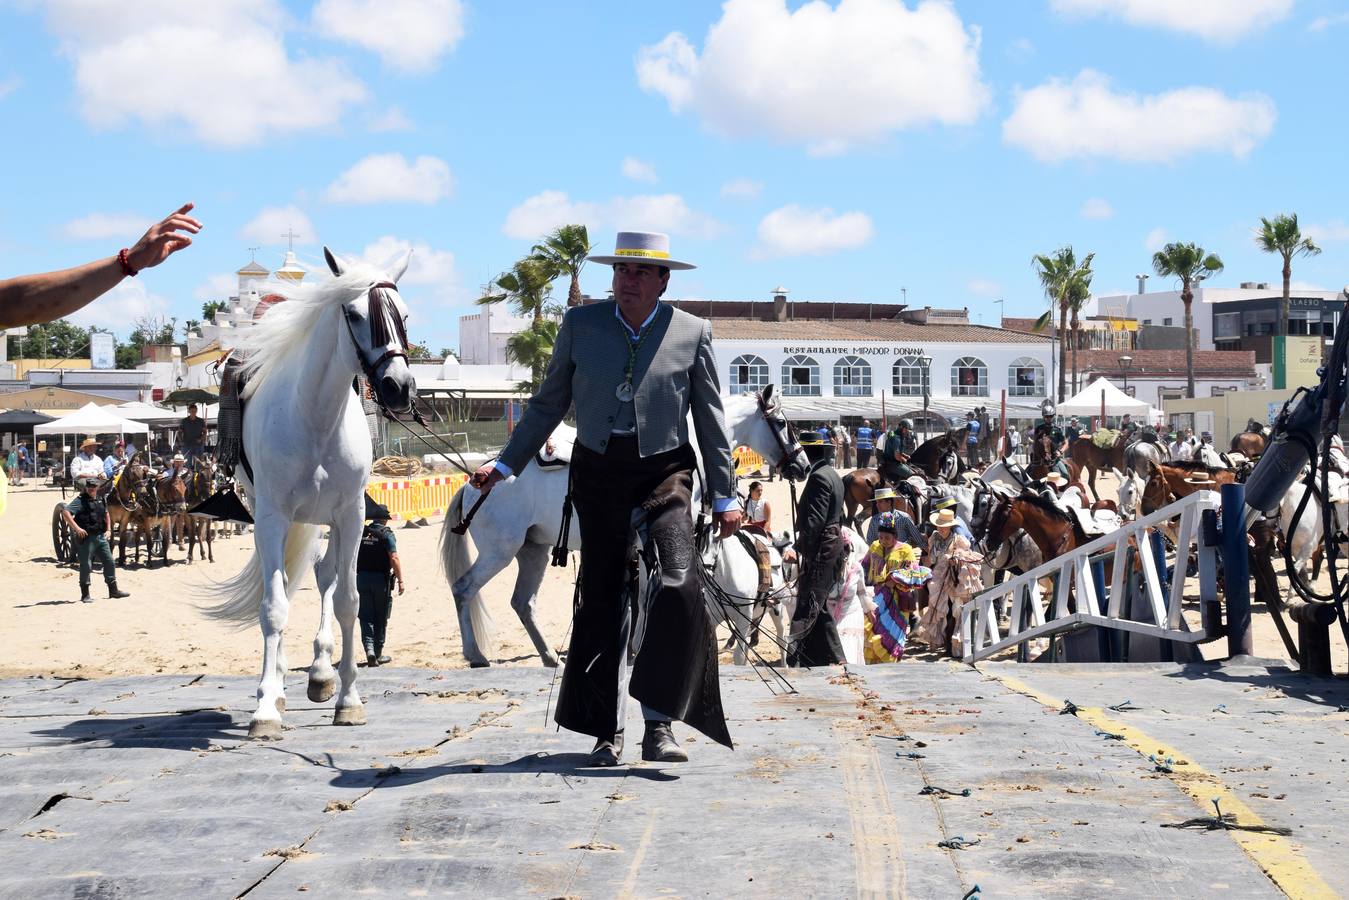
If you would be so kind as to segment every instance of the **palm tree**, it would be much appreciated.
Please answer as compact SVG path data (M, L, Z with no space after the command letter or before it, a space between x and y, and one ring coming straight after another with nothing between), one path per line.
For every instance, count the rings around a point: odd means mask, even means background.
M476 301L479 306L507 302L517 316L532 318L530 327L507 341L507 358L530 368L532 386L537 390L549 360L558 325L556 321L550 321L545 317L558 311L550 302L552 285L559 273L551 262L531 255L517 261L511 270L498 276L493 283L501 292L483 295Z
M1078 353L1080 345L1080 323L1079 314L1085 307L1091 296L1090 285L1094 273L1090 267L1094 254L1088 256L1079 269L1077 275L1071 282L1068 292L1068 307L1071 315L1070 324L1072 339L1072 389L1075 395L1080 388L1079 382Z
M1089 287L1092 275L1091 264L1095 253L1089 254L1079 263L1072 247L1068 245L1056 250L1053 256L1037 255L1032 260L1051 308L1037 320L1033 330L1040 331L1052 323L1055 310L1059 312L1059 325L1057 331L1059 342L1059 358L1057 395L1060 403L1066 399L1067 346L1064 340L1069 331L1069 312L1074 301L1081 307L1089 296ZM1076 347L1074 342L1074 367L1076 367ZM1078 327L1074 310L1074 328ZM1074 382L1076 382L1076 368L1074 368Z
M1220 258L1192 242L1172 242L1153 255L1153 269L1159 276L1180 278L1182 285L1182 295L1186 349L1187 397L1193 399L1195 394L1193 352L1192 285L1222 271L1224 267Z
M591 250L586 226L582 224L562 225L546 237L542 243L535 245L532 251L533 256L552 265L558 274L567 274L570 278L567 307L581 306L582 296L579 285L579 274Z
M1311 238L1303 236L1300 230L1296 213L1290 215L1278 214L1272 220L1261 217L1261 227L1256 233L1256 242L1265 253L1279 253L1283 261L1283 289L1279 312L1279 334L1288 335L1291 277L1291 261L1294 256L1313 256L1321 253L1321 249L1315 245Z

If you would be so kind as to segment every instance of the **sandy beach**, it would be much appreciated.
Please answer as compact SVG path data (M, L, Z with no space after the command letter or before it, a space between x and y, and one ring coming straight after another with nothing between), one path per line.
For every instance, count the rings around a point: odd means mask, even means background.
M94 573L93 604L79 604L78 570L55 563L50 534L51 513L62 492L30 484L10 490L8 508L0 522L0 582L9 585L0 633L6 651L0 659L0 677L35 675L90 678L114 675L173 673L253 674L260 663L261 637L254 625L240 630L209 618L199 608L212 600L212 582L238 571L252 551L252 533L214 541L215 562L186 563L186 552L170 547L170 565L131 566L119 572L119 584L133 596L123 600L107 600L100 577ZM421 528L395 527L407 586L406 594L395 597L386 650L396 665L439 669L464 667L452 598L439 566L437 546L442 522ZM494 664L539 666L538 658L508 603L516 572L513 564L490 584L485 593L498 629ZM544 633L559 648L566 634L573 591L573 567L548 569L537 613ZM293 600L285 642L289 665L302 669L311 658L313 633L318 621L317 594L310 574ZM1258 605L1255 612L1257 655L1281 659L1286 655L1270 618ZM780 531L788 523L789 493L784 481L766 483L766 497L775 509L775 528ZM1224 656L1226 644L1220 641L1203 646L1207 658ZM1345 667L1343 645L1333 639L1337 670ZM765 641L760 648L770 658L776 655ZM1113 491L1113 479L1106 479L1101 489Z

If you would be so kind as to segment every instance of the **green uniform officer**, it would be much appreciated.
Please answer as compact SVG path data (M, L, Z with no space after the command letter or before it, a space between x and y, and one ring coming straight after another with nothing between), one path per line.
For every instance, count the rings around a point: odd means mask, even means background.
M396 579L399 596L403 594L404 586L395 538L387 524L390 514L385 506L375 505L369 510L372 521L363 528L357 559L357 587L359 599L358 617L368 666L373 667L390 663L390 659L384 652L387 623L391 613L393 583Z
M89 475L80 481L81 493L64 507L62 514L75 536L75 547L80 567L81 602L92 602L90 595L92 558L96 553L102 564L103 576L111 599L131 596L118 588L114 563L107 537L112 527L105 502L96 496L96 489L103 479Z

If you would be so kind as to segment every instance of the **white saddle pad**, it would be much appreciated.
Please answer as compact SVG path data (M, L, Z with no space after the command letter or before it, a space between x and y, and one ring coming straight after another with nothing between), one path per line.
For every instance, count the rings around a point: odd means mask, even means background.
M549 454L547 447L541 448L538 455L540 459L546 463L562 462L567 463L571 461L576 435L575 428L561 423L549 438L554 450Z
M1094 513L1090 510L1079 507L1072 507L1071 511L1076 518L1084 533L1089 536L1094 537L1103 535L1119 528L1122 523L1117 513L1107 509L1099 510Z

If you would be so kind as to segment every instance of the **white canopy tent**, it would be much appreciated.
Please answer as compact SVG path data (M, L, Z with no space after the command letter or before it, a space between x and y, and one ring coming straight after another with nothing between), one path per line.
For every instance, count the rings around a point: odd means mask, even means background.
M100 406L91 402L73 413L34 427L34 434L42 435L85 434L89 435L115 433L121 434L132 433L147 433L149 429L147 425L118 414L114 408Z
M1121 416L1126 414L1150 422L1155 420L1161 413L1144 401L1131 398L1106 378L1099 377L1077 394L1057 406L1057 414L1064 415L1093 416L1101 414L1103 403L1106 416Z

